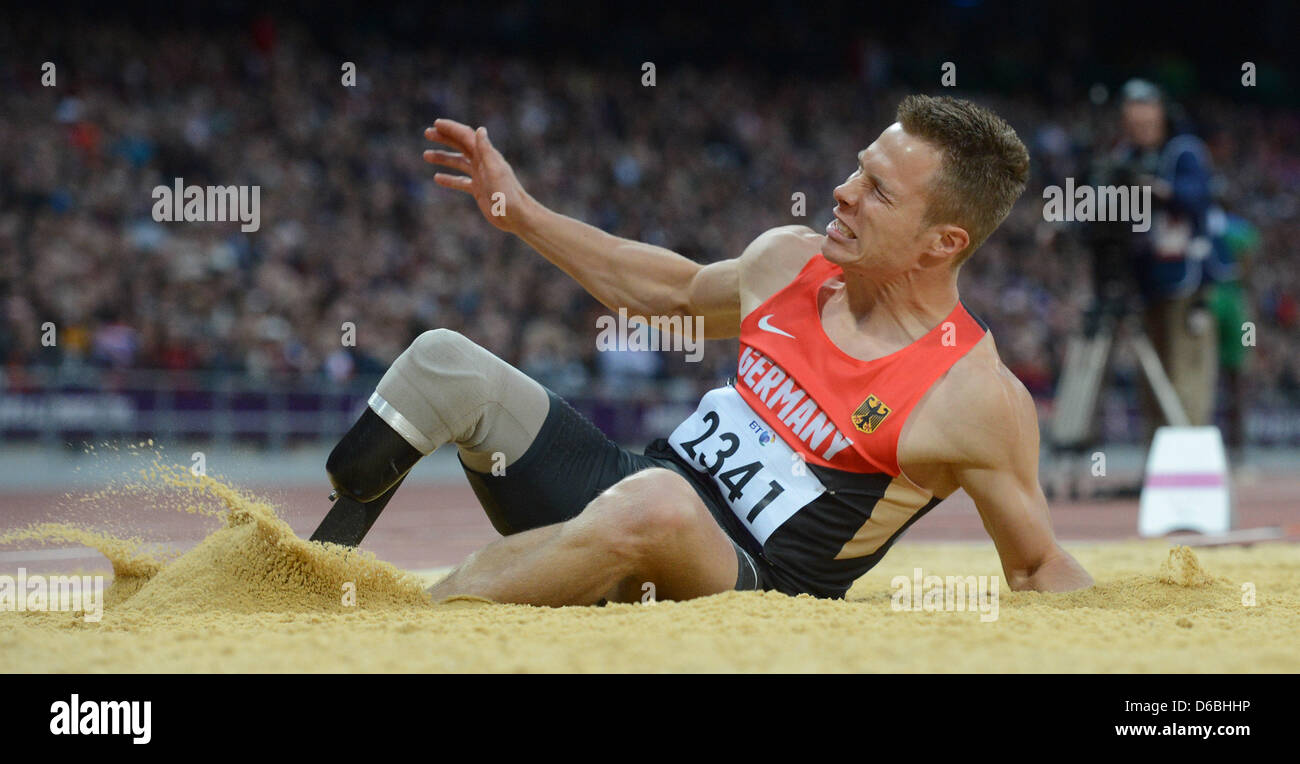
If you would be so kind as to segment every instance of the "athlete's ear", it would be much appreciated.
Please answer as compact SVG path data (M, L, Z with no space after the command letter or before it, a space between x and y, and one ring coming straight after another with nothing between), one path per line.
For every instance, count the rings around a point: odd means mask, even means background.
M960 226L949 224L942 224L931 227L928 233L929 245L922 255L922 265L928 266L951 265L970 243L970 237L968 232Z

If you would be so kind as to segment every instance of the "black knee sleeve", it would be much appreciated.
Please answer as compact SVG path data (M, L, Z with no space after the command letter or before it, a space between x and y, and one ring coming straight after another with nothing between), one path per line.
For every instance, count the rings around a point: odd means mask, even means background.
M471 487L495 529L505 535L566 521L576 516L601 492L621 479L640 470L663 465L647 457L620 448L562 398L548 389L549 412L538 434L523 455L500 475L476 472L462 464Z
M599 470L593 468L604 461L606 449L614 447L596 427L588 422L561 397L548 389L549 412L538 434L520 458L500 475L477 472L461 463L470 485L494 528L504 536L568 520L575 516L599 490L591 483L599 480Z
M494 529L504 537L535 527L517 508L526 507L529 498L530 490L526 483L480 473L465 466L462 460L462 467L473 491Z
M368 406L359 419L332 451L326 465L331 482L341 495L363 503L372 501L385 493L406 475L423 454L413 447L375 413Z

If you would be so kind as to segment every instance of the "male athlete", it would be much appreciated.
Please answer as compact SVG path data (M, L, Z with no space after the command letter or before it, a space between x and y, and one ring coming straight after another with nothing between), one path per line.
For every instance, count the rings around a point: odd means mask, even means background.
M488 222L521 238L608 307L639 315L702 317L707 338L740 337L735 381L705 394L695 413L640 454L620 448L552 392L456 332L435 329L419 336L385 374L363 415L331 454L327 468L340 495L366 503L390 494L418 458L453 442L473 489L502 538L480 550L429 591L435 599L466 593L505 602L556 606L639 600L647 582L659 599L685 599L741 588L842 597L912 523L960 487L972 497L998 550L1010 588L1062 591L1091 586L1091 577L1055 540L1037 473L1039 436L1034 405L1023 385L1001 364L990 332L960 303L957 269L1005 218L1027 182L1028 153L1011 128L996 115L967 101L911 95L900 104L895 122L857 156L856 169L835 191L834 219L822 236L803 226L776 227L760 235L737 258L703 266L666 249L617 237L548 209L526 193L484 129L438 119L425 137L454 150L426 150L424 160L464 174L436 173L437 184L472 195ZM492 474L502 457L505 474Z

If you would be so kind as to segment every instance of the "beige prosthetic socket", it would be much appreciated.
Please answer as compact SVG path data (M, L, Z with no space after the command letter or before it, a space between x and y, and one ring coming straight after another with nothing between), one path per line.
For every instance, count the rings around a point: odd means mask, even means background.
M439 328L422 334L392 363L369 401L370 408L417 450L426 455L447 442L456 443L465 466L479 472L490 472L494 466L507 466L523 455L538 434L550 408L546 390L537 382L457 332Z

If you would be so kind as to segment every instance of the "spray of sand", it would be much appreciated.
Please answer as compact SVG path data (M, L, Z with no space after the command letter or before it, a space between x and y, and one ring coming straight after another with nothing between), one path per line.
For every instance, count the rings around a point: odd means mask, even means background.
M1177 546L1170 550L1169 556L1162 564L1158 577L1163 583L1190 588L1203 588L1212 586L1216 583L1216 579L1205 571L1195 553L1188 546Z
M106 611L178 615L217 611L245 613L286 612L343 612L360 607L369 610L431 605L419 580L364 551L299 539L271 505L214 478L158 461L138 472L141 482L116 495L147 495L153 488L188 497L178 508L192 514L221 518L221 526L184 554L170 560L138 538L119 538L95 529L66 523L43 523L0 536L0 545L22 542L67 542L83 544L104 553L114 569L114 582L105 596Z
M103 532L73 524L48 522L0 535L0 546L26 542L50 543L55 542L80 544L97 550L107 558L113 569L113 582L104 595L105 608L127 600L164 567L164 554L138 538L119 538Z

